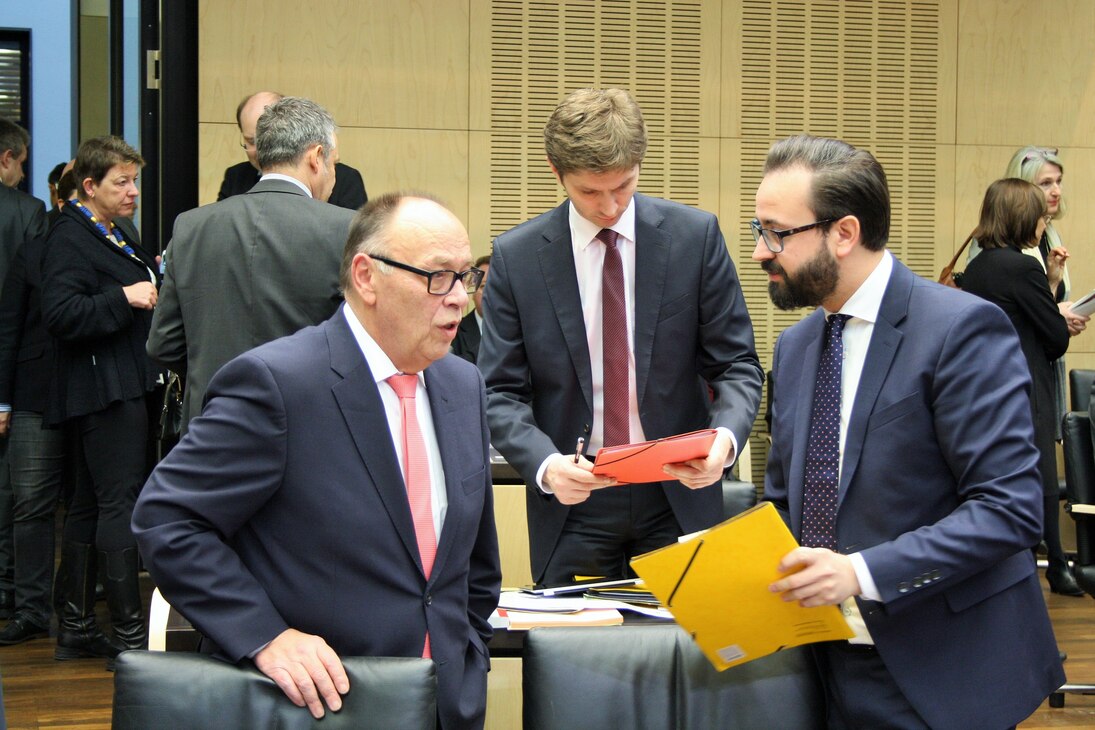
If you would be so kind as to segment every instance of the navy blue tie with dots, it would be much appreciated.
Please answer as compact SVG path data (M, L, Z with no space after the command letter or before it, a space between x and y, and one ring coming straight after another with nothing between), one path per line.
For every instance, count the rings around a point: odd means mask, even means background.
M839 449L841 406L841 379L843 352L842 332L849 315L836 314L829 316L826 324L825 341L820 360L816 380L810 429L807 447L801 539L801 545L837 549L835 533L840 458Z

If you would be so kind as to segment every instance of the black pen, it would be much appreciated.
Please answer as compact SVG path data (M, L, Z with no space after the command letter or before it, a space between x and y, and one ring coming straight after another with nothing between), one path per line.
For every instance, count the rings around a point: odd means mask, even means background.
M578 437L577 442L575 450L574 463L577 464L579 463L582 451L584 444L584 437Z

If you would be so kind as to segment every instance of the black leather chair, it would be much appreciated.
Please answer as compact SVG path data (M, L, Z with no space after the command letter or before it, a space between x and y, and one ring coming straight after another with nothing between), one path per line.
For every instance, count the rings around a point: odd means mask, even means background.
M1089 369L1070 369L1069 374L1070 408L1073 411L1088 411L1092 385L1095 380L1095 370Z
M171 728L175 730L201 730L251 728L306 729L316 727L325 729L398 728L402 730L432 729L436 727L436 670L433 661L419 658L343 657L351 688L343 698L343 708L337 713L328 712L321 721L314 720L306 708L296 707L272 681L252 666L235 666L201 654L170 652L125 651L116 660L112 730L146 730L150 728Z
M1064 416L1062 427L1067 502L1066 508L1076 523L1077 551L1073 572L1077 582L1086 593L1095 597L1095 449L1092 442L1090 417L1087 412L1071 411ZM1079 684L1068 682L1050 697L1050 706L1055 707L1064 707L1064 693L1095 694L1095 684Z
M714 669L685 632L675 625L629 625L612 627L550 628L530 630L525 642L523 669L524 730L571 730L575 728L627 728L631 730L766 728L786 727L806 730L825 727L824 697L812 661L805 648L791 649L719 672Z
M722 479L723 505L724 512L723 519L728 519L756 505L757 501L757 493L756 486L751 482L740 481L732 475L728 475Z

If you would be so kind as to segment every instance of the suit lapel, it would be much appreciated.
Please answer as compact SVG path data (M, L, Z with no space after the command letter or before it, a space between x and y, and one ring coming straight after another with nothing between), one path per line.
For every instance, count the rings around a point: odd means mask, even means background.
M432 366L425 371L426 387L445 479L448 507L441 533L438 537L437 551L430 580L440 574L451 551L460 527L463 504L462 496L463 488L460 478L461 470L449 466L457 464L459 451L457 441L469 430L468 414L459 412L456 404L450 397L443 378L435 375Z
M634 295L634 335L633 350L635 358L637 398L641 406L650 369L654 338L668 270L670 245L671 241L669 235L659 227L663 219L654 206L641 195L635 194L633 198L636 210L635 278Z
M885 291L868 348L849 422L845 443L838 498L838 509L857 468L861 456L868 423L875 404L888 374L903 336L898 326L906 318L913 280L911 273L895 259L890 280Z
M331 356L332 369L342 378L331 389L371 482L378 492L389 516L406 549L422 570L416 536L404 482L393 447L386 414L372 373L340 310L325 325Z
M593 411L592 378L589 349L575 267L569 224L567 201L556 209L549 225L545 227L544 236L547 240L537 252L543 278L550 302L555 314L589 411Z

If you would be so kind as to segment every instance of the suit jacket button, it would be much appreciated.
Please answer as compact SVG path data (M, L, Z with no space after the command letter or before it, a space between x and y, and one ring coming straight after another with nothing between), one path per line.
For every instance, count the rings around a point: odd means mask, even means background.
M898 583L897 588L900 593L907 593L911 587L907 581L903 581Z
M431 606L432 604L432 594L426 594L425 598L425 602L424 600L426 606Z

